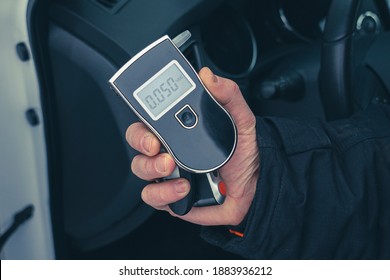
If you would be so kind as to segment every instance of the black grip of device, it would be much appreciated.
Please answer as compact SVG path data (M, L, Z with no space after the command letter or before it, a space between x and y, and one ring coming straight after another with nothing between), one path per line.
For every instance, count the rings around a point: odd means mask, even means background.
M194 206L199 207L207 206L216 205L218 204L214 198L210 184L208 181L206 174L197 174L193 180L193 184L196 185L196 195L194 198Z
M193 192L194 194L193 188L191 187L189 192L185 197L180 200L173 203L169 204L170 209L176 214L181 216L187 214L191 209L193 205L193 201L194 197ZM188 180L191 185L191 173L188 172L181 169L179 169L180 174L180 178L184 178Z

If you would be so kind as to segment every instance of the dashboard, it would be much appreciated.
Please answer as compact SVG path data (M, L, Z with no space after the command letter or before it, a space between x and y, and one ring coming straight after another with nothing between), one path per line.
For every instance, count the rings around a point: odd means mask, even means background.
M287 1L289 0L277 0L277 6L280 19L282 21L285 28L296 35L298 37L304 40L311 40L320 37L324 29L325 24L326 20L325 18L331 2L330 0L315 1L303 0Z
M76 31L84 34L78 34L113 58L118 65L123 64L128 58L159 37L165 34L174 37L185 29L189 29L198 43L198 49L196 54L199 66L207 65L217 72L230 78L237 79L249 76L271 58L276 50L282 49L286 45L311 43L320 41L326 24L326 15L332 0L311 1L307 0L277 0L273 1L233 0L203 1L205 0L179 1L168 1L164 2L153 0L147 1L149 7L154 9L143 8L145 2L140 0L124 1L111 1L123 3L114 13L102 13L102 1L98 0L80 1L72 1L58 0L60 6L52 11L52 18L63 26L71 28L77 22L85 27ZM361 22L368 16L367 24L362 26L373 29L375 33L389 29L389 20L390 0L363 0L361 11ZM115 53L107 53L103 45L108 45L117 49ZM105 36L109 37L110 42L97 41L98 37L105 41ZM97 37L97 32L103 33ZM157 15L153 10L158 10Z

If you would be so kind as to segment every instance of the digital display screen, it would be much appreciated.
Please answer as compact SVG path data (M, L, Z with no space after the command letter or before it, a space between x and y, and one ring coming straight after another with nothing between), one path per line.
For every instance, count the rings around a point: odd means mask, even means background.
M196 88L195 84L175 59L173 60L136 90L133 94L135 98L145 110L153 120L157 120L160 118L188 94Z

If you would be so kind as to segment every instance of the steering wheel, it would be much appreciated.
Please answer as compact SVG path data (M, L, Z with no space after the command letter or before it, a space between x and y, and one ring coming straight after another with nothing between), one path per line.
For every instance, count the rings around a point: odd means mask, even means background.
M376 37L369 46L362 61L358 63L356 68L353 58L354 40L357 18L361 0L342 0L344 1L333 0L328 13L323 39L321 58L321 67L319 77L320 91L325 113L327 120L334 120L344 118L350 116L357 107L361 109L372 103L387 103L387 99L390 92L390 58L386 54L390 46L390 32L383 33Z

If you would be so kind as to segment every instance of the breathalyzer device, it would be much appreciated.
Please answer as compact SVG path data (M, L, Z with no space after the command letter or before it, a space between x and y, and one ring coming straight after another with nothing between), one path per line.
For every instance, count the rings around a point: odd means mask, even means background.
M168 153L172 155L178 167L168 179L179 177L185 177L191 179L190 176L198 177L197 181L202 181L201 188L211 188L209 193L214 196L215 204L223 203L223 198L216 198L214 188L224 197L220 186L221 182L217 170L227 163L234 153L237 142L237 132L235 124L231 116L214 98L203 84L196 72L174 42L169 36L164 36L148 46L132 58L122 67L115 74L109 81L111 87L117 95L121 97L147 127L157 136ZM184 203L180 201L176 204L184 206L175 210L175 204L171 205L171 209L177 214L182 215L189 211L193 205L198 206L204 206L197 194L206 192L197 190L195 185ZM188 31L178 36L188 36ZM209 202L204 205L214 204Z

